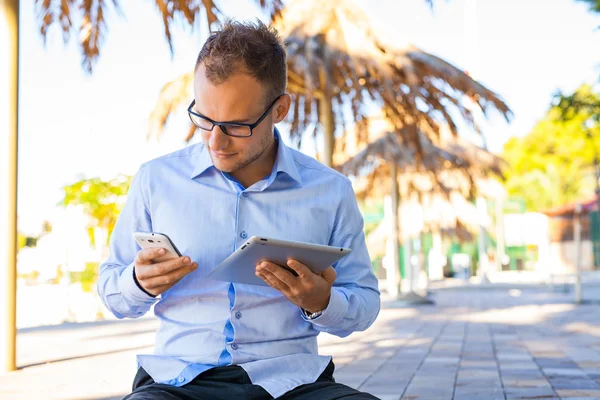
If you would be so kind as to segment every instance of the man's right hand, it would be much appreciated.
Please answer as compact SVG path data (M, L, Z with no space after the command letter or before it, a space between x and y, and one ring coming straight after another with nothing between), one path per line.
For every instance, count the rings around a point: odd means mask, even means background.
M161 294L179 282L183 277L197 268L197 263L191 261L189 257L184 256L154 264L153 260L162 256L165 254L165 250L160 248L153 248L151 249L143 249L138 252L136 256L134 269L137 280L141 287L147 292L155 296Z

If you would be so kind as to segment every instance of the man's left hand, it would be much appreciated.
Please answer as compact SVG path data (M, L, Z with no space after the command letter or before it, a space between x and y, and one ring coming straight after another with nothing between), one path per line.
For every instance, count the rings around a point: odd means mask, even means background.
M280 266L270 262L262 262L256 266L256 275L262 279L270 286L284 294L288 300L308 312L313 313L326 309L329 303L332 287L337 275L333 267L329 267L320 274L315 274L306 265L294 260L288 260L287 266L295 271L298 276L296 276Z

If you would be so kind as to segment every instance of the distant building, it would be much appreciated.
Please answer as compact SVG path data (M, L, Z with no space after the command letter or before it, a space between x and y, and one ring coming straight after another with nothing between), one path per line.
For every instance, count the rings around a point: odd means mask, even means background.
M577 248L574 238L575 214L576 202L544 211L549 219L550 256L556 268L566 273L574 273L576 269ZM580 218L581 228L581 267L583 271L600 270L600 222L598 216L598 201L596 197L580 202L581 214Z

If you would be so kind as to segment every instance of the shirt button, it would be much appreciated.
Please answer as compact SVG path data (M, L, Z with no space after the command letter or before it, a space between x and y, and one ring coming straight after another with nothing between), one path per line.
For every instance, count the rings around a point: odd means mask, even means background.
M242 313L238 311L238 312L235 313L235 317L238 319L240 319L242 317Z
M247 238L247 233L244 231L242 231L240 235L240 237L244 239Z
M238 346L236 343L232 343L234 344L231 344L231 348L234 350L237 350Z
M180 383L185 381L185 378L182 376L181 375L178 379L178 380Z
M246 192L244 192L242 193L243 197L247 197L250 195Z

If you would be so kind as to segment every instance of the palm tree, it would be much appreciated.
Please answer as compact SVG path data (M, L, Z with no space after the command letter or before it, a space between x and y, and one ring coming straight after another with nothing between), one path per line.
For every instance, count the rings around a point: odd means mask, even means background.
M344 132L348 121L356 124L360 141L366 141L369 122L368 108L373 105L382 110L385 117L395 129L410 126L426 127L434 142L439 134L440 122L448 126L456 136L457 130L453 112L478 129L470 109L479 108L485 113L493 107L507 118L511 115L508 107L497 95L472 79L464 72L441 59L410 44L399 44L397 40L391 40L375 26L353 0L333 0L325 2L314 0L291 0L274 20L274 25L283 36L288 54L288 90L295 99L289 116L291 136L299 142L310 127L320 126L324 140L323 163L332 166L337 126L340 132ZM166 84L152 113L149 136L160 135L173 109L188 100L192 89L177 82L191 81L192 72ZM422 153L418 137L415 133L406 143L415 149L418 156ZM472 103L469 108L465 104L465 97ZM190 140L193 135L192 129L185 140ZM312 134L317 135L319 129L312 128ZM174 87L180 87L183 91L175 92Z
M83 58L82 65L86 72L91 73L94 65L100 55L101 46L108 29L104 16L108 8L112 8L118 13L122 15L118 0L107 1L103 0L36 0L37 12L39 19L40 33L45 41L49 29L54 23L59 24L63 34L64 42L68 41L73 32L78 37ZM203 10L206 14L206 22L211 32L215 23L224 17L214 0L156 0L155 4L162 18L165 35L172 53L173 49L171 29L175 20L182 19L194 28L200 17ZM283 6L282 0L254 0L273 18L279 14ZM74 21L80 21L78 25L74 25Z

